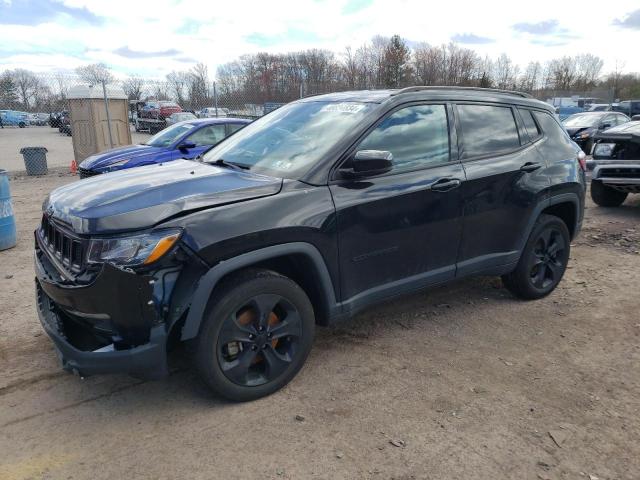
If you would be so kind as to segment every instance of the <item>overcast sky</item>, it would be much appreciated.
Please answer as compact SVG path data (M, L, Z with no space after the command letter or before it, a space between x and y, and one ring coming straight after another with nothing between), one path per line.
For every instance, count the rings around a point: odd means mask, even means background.
M408 41L435 44L452 41L493 57L506 53L518 64L524 65L531 60L545 61L558 56L592 53L605 59L604 73L611 71L617 61L628 71L640 72L640 0L623 0L570 2L561 0L513 1L455 1L431 2L416 0L273 0L252 1L232 0L157 0L150 2L134 0L0 0L0 69L21 67L39 71L69 70L86 63L104 62L122 76L132 73L159 78L172 70L188 69L196 62L204 62L213 74L217 65L234 59L242 54L260 51L281 52L311 48L326 48L341 54L346 46L358 47L376 34L388 36L397 33Z

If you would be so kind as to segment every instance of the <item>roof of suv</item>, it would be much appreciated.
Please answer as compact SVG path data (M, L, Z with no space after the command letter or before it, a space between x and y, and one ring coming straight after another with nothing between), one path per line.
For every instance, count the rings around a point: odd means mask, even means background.
M486 88L443 86L416 86L402 89L368 90L348 91L312 96L299 100L303 102L309 101L348 102L383 103L393 98L402 98L409 97L417 99L444 98L495 101L528 105L549 110L553 110L551 106L544 102L534 99L527 93Z

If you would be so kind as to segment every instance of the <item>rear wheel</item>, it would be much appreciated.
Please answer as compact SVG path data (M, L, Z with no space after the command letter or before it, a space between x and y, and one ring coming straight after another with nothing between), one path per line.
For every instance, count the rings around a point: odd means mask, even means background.
M248 401L271 394L286 385L298 372L304 363L312 347L315 324L313 309L304 291L290 279L268 270L248 270L225 282L212 297L199 334L195 342L194 360L201 377L214 392L232 401Z
M593 180L590 187L592 201L598 205L604 207L615 207L619 206L624 202L628 195L628 193L619 191L605 185L601 181Z
M27 125L23 122L19 122L18 126L20 127L18 128L25 128L26 126Z
M570 236L567 226L560 218L542 213L538 219L526 244L516 269L512 272L502 277L505 287L517 297L525 299L536 299L544 297L553 291L560 281L566 269L570 251Z

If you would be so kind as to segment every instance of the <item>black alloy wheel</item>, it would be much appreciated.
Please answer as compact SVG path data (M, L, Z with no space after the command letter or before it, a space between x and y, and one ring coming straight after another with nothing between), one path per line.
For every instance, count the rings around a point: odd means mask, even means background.
M570 252L570 236L568 228L563 220L555 216L547 214L540 214L523 249L516 268L511 272L502 276L503 283L508 290L516 296L523 299L536 299L544 297L554 290L562 278L568 263Z
M244 386L253 386L262 385L277 378L289 368L297 352L302 334L302 326L299 312L291 302L279 295L269 294L256 295L225 319L218 338L217 356L220 366L225 376L234 383Z
M193 343L195 364L203 380L217 394L233 401L244 401L253 400L273 393L291 381L302 367L312 347L315 327L315 318L312 305L304 290L290 278L269 270L250 269L232 275L215 287L197 337Z

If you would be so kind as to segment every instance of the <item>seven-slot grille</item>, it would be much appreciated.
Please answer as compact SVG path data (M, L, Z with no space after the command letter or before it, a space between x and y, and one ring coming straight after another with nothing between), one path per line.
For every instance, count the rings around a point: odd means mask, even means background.
M53 254L62 265L72 271L77 272L82 269L84 262L84 243L79 239L75 238L63 230L47 217L47 215L43 215L41 228L42 238L49 253Z

